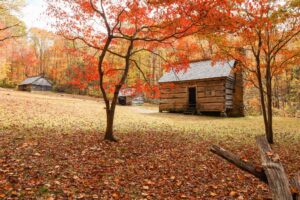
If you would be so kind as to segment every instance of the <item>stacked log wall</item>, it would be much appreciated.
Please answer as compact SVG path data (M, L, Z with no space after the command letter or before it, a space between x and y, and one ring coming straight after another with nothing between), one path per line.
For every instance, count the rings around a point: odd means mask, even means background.
M228 98L232 99L230 103L230 106L227 107L228 111L229 112L227 112L230 117L244 117L244 90L243 75L242 71L239 71L235 73L235 77L233 82L232 97L230 93L226 94L226 99L228 94ZM227 82L228 84L232 81L229 79L227 79Z
M226 79L224 78L219 78L215 79L193 81L189 81L169 83L160 83L161 98L160 107L160 111L179 112L183 112L187 109L188 105L188 88L192 87L196 87L197 91L196 95L197 97L197 112L224 112L226 108L225 104L226 98L226 89L225 85Z

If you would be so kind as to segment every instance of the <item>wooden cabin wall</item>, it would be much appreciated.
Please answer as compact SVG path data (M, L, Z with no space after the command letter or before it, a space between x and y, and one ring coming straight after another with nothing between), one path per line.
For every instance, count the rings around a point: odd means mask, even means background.
M217 79L203 81L199 81L197 85L197 90L198 94L197 101L197 111L200 112L224 112L225 110L225 79L221 78Z
M161 98L160 107L159 106L160 111L180 112L184 112L188 107L188 87L196 87L197 91L197 112L225 112L226 107L225 106L225 96L226 92L225 87L226 78L219 78L217 79L202 80L194 81L190 81L170 83L160 83Z
M173 83L175 84L167 83L162 83L164 84L160 84L160 91L161 99L159 109L160 111L179 112L184 112L187 106L187 90L185 86L183 84L179 83Z
M31 85L19 85L18 88L19 91L31 91Z
M36 85L32 85L31 87L31 91L52 91L52 87L50 86L44 86Z
M243 76L242 71L235 73L235 78L233 84L234 84L233 87L232 102L232 106L229 110L228 108L228 115L232 117L243 117L245 116L244 111L244 87Z
M226 81L225 88L226 86L226 101L225 106L226 104L226 109L227 111L233 109L233 98L235 91L235 77L228 77Z

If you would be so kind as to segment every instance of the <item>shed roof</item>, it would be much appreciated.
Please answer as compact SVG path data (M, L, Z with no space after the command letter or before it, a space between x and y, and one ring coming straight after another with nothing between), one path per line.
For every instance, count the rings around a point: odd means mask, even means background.
M159 83L174 82L193 80L205 79L212 78L217 78L226 77L230 76L231 71L235 64L235 61L233 60L225 62L217 62L213 65L211 60L206 60L208 61L203 61L190 63L188 69L185 71L181 71L177 73L172 70L171 71L166 73L160 78Z
M51 87L52 85L47 79L42 76L36 76L34 77L30 77L24 80L20 85L30 85L30 84L34 85L43 86L47 86Z
M135 89L133 88L124 88L119 91L119 95L120 97L123 96L123 97L132 96L135 94Z

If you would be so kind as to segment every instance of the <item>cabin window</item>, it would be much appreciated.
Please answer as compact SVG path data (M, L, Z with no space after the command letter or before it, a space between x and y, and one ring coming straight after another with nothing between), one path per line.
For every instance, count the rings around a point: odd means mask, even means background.
M215 90L207 89L206 88L205 95L206 96L215 96Z

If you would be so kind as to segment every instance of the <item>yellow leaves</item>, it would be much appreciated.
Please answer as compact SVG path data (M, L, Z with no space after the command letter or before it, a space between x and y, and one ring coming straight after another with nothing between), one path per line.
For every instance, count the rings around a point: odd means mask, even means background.
M211 197L216 197L218 195L216 193L212 192L209 193Z
M145 192L142 192L142 196L145 197L149 196L149 194Z
M81 179L77 176L75 175L74 174L73 179L77 181Z
M148 186L143 186L143 188L142 186L143 190L149 190L151 188Z
M54 181L54 182L56 185L60 185L62 184L58 181Z
M42 155L39 153L35 153L34 156L39 157Z
M3 61L1 62L0 63L0 80L8 79L10 77L8 77L10 69L10 67L9 63L6 62L8 61Z
M180 197L183 199L189 198L184 194L181 194Z

